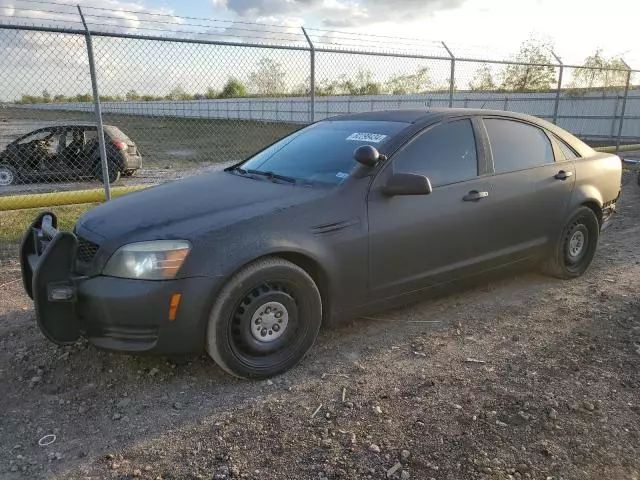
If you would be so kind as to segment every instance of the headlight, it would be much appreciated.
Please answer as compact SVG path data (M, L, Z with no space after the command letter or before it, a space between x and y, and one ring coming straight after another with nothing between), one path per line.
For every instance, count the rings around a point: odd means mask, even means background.
M103 270L103 274L109 276L134 279L161 280L174 278L190 251L190 245L187 241L177 240L160 240L146 242L132 243L119 248L111 257Z

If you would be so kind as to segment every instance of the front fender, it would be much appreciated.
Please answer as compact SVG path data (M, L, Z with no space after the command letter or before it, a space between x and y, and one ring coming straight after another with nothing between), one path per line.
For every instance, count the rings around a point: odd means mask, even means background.
M325 289L328 296L332 313L363 304L366 300L368 271L368 258L366 224L360 219L354 219L348 226L338 231L315 233L311 230L293 232L274 226L268 230L254 226L246 229L234 229L233 234L221 235L214 240L195 243L183 274L196 274L205 276L229 278L242 267L262 257L273 255L291 258L302 258L318 267L326 281Z

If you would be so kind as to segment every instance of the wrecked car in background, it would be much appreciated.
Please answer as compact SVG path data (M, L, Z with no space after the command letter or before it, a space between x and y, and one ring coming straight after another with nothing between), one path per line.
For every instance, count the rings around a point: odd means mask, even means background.
M96 125L87 124L68 124L51 126L35 130L18 138L9 144L0 154L0 187L7 186L18 183L37 182L56 182L92 178L102 181L102 170ZM135 143L117 127L105 124L104 128L109 177L111 183L115 182L123 175L132 175L142 167L142 159Z

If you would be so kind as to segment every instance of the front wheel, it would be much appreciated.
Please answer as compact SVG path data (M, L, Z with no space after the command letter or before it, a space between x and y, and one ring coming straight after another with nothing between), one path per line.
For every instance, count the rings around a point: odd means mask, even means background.
M9 186L17 183L17 174L16 170L12 167L8 165L4 164L0 164L0 187Z
M575 278L583 275L590 265L596 252L600 230L600 225L598 219L592 209L582 206L577 209L568 220L555 244L551 257L547 259L543 267L544 272L555 277L565 279Z
M237 377L258 379L271 377L291 368L300 361L312 346L319 330L322 316L322 302L318 288L308 273L293 263L275 257L258 260L238 271L220 292L210 314L207 332L207 351L216 363L227 372Z

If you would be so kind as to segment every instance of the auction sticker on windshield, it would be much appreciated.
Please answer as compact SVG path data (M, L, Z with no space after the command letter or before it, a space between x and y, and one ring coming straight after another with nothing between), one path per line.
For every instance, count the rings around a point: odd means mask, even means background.
M362 141L367 142L378 143L387 138L387 135L382 134L370 133L354 133L346 138L346 140L355 141Z

